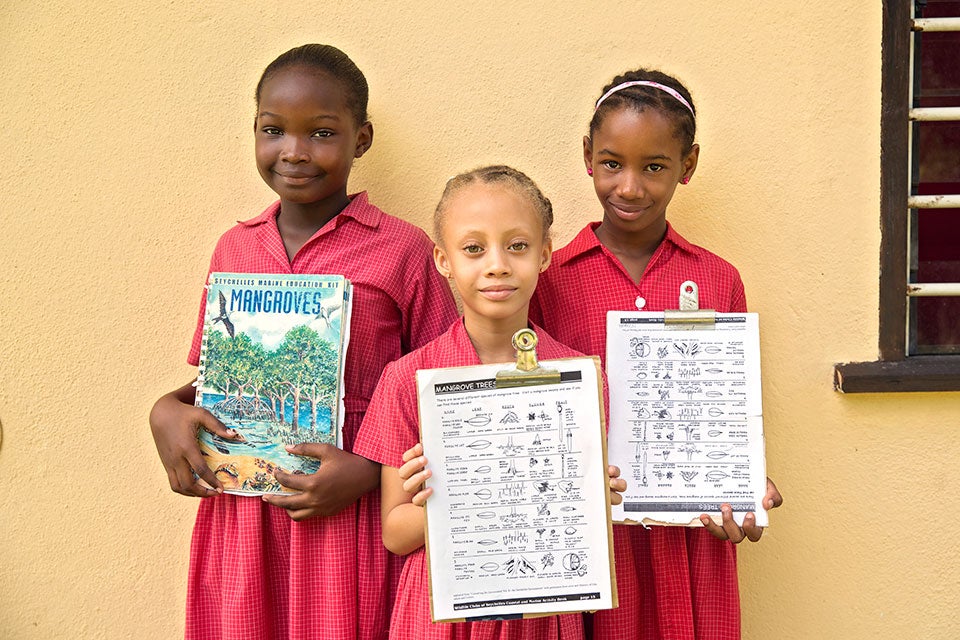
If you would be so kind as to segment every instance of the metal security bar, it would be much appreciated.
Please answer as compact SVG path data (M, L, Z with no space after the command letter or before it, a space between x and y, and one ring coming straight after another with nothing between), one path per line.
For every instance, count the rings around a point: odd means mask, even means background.
M960 283L912 283L907 285L907 295L910 297L937 297L960 296Z
M960 208L960 195L913 195L908 197L908 207L918 209Z
M960 107L928 107L924 108L911 108L909 111L909 119L913 121L955 121L960 120Z
M917 18L912 21L912 31L917 32L933 32L960 31L960 18Z

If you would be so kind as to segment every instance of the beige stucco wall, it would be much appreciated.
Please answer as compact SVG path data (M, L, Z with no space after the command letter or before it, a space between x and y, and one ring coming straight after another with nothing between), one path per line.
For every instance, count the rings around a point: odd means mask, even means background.
M171 638L181 634L188 541L196 502L170 493L146 424L153 399L194 375L184 362L209 255L217 236L239 218L251 217L272 199L254 168L252 145L253 88L264 65L285 49L309 41L331 42L349 53L369 77L377 140L353 172L352 190L367 189L382 208L425 226L445 178L462 169L490 161L512 163L535 177L557 206L556 240L561 246L600 212L580 159L581 139L597 90L617 72L639 64L659 65L687 81L700 108L701 162L696 176L671 205L669 217L682 233L733 261L742 271L751 308L761 314L768 466L787 498L761 543L740 548L745 638L956 638L960 593L960 557L948 518L958 491L960 394L839 396L831 388L831 364L876 356L881 4L873 0L838 3L681 2L485 3L237 2L54 2L7 2L0 11L0 273L0 423L0 638Z

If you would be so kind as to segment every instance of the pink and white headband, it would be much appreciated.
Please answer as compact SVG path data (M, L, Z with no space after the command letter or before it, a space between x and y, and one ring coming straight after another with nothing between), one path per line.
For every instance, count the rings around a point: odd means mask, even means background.
M606 92L597 102L595 106L595 111L600 107L603 102L613 94L624 89L634 86L646 86L658 89L667 93L673 97L686 107L691 114L695 117L694 110L687 100L678 92L674 89L668 86L656 82L639 80L640 81L628 81L615 86Z

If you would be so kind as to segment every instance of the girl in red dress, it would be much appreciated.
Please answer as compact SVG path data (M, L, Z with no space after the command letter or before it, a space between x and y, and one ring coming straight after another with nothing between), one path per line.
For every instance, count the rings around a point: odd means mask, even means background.
M195 391L191 382L157 400L150 421L156 445L174 492L202 498L192 538L187 601L186 638L379 640L385 638L401 562L381 545L378 466L353 452L353 441L384 365L439 335L457 315L449 287L432 266L430 239L420 229L390 216L368 202L366 193L347 195L347 181L354 161L370 148L374 130L366 115L368 89L363 74L343 52L327 45L305 45L284 53L267 67L256 89L255 147L258 172L280 198L257 217L238 224L221 237L211 261L210 272L342 274L352 281L354 294L350 342L345 363L343 449L317 443L287 447L293 453L321 458L320 470L311 475L275 474L280 483L298 493L259 498L220 494L221 486L202 458L196 436L199 427L227 439L235 435L207 411L193 406ZM198 364L204 309L202 302L189 363Z
M549 231L552 220L551 204L527 176L509 167L495 166L478 169L451 179L436 210L434 259L439 272L453 281L463 301L463 317L442 336L388 366L379 383L363 423L355 450L382 464L381 482L384 544L393 552L406 555L390 630L392 640L498 639L503 640L553 639L576 640L583 638L582 615L572 614L529 619L451 623L431 623L425 548L424 504L432 491L417 489L430 474L419 440L415 371L419 369L501 363L516 361L511 339L516 330L528 327L527 308L540 274L552 260ZM579 354L538 329L538 355L544 359L573 357ZM615 467L609 468L612 489L622 491L626 486Z
M723 312L746 312L744 288L737 270L725 260L683 239L666 220L666 209L678 185L687 185L696 170L700 148L695 142L696 110L688 90L677 79L657 71L642 69L618 76L601 91L583 146L584 161L603 210L602 222L592 223L555 255L551 268L544 273L530 307L531 318L562 342L588 354L606 355L606 311L615 310L659 311L677 307L680 284L688 279L698 283L701 307ZM729 505L724 505L721 524L716 524L706 515L700 516L705 528L613 526L620 608L596 613L588 623L590 635L603 640L719 639L740 638L740 616L735 544L745 539L758 540L762 532L752 513L746 516L742 528L735 523ZM764 508L778 507L783 499L769 480Z

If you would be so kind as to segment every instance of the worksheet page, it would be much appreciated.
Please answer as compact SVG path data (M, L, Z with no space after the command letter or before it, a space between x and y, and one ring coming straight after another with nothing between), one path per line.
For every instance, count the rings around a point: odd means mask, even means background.
M417 371L421 433L425 455L433 475L426 483L435 491L427 502L427 548L434 621L546 614L612 608L616 602L604 442L605 435L599 363L592 357L540 362L541 367L560 370L560 383L497 388L496 375L507 364Z
M613 507L614 520L647 524L700 525L699 515L706 512L719 522L721 504L729 503L739 524L747 512L755 512L758 526L767 526L767 515L762 506L766 485L761 395L758 317L755 313L717 314L714 322L705 326L667 323L663 312L608 312L606 363L610 393L609 463L619 466L628 486L622 505Z

